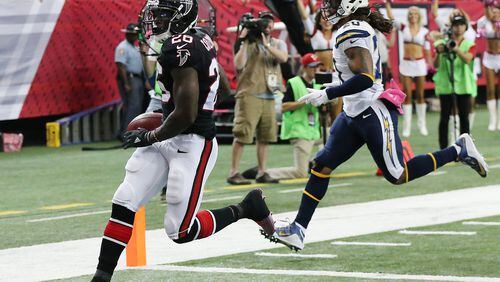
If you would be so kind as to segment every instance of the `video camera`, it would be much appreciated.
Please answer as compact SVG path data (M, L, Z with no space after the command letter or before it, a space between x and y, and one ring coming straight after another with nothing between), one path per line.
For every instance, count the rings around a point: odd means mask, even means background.
M457 46L457 42L455 40L451 39L452 35L452 30L450 27L446 32L447 39L444 45L444 52L447 53L452 53L454 48Z
M248 34L245 39L251 42L255 42L261 39L261 35L265 30L269 23L271 19L267 17L261 16L259 18L255 18L251 13L244 13L240 19L239 24L242 30L244 28L248 29Z

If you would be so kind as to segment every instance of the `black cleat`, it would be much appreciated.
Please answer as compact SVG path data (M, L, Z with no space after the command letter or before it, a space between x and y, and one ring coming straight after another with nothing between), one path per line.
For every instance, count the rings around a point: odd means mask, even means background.
M111 280L112 274L105 272L101 270L97 269L96 272L93 277L91 281L92 282L110 282Z
M241 208L242 212L241 218L247 218L252 220L262 227L262 232L270 236L275 232L274 223L271 212L269 210L264 200L263 191L260 189L254 189L245 196L245 198L237 205Z

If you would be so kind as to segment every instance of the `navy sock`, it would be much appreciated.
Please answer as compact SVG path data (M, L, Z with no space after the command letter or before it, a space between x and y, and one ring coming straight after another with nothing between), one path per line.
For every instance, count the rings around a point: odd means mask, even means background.
M457 157L457 151L453 145L449 147L444 149L436 152L417 156L408 161L407 165L407 173L406 182L408 182L423 176L450 162L456 161Z
M329 181L329 176L320 174L311 170L312 174L310 176L305 189L303 193L301 202L298 213L294 221L302 226L302 227L307 228L308 225L317 206L326 193L328 187Z

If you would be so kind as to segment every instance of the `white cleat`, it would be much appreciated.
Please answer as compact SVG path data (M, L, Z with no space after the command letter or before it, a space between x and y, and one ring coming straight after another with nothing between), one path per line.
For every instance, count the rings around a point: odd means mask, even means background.
M294 222L289 224L289 225L281 227L277 227L273 235L269 239L274 242L283 244L288 247L292 250L297 251L304 249L304 240L305 234L303 228Z
M459 161L475 170L481 177L486 177L488 170L488 166L483 157L479 152L476 147L472 138L468 133L464 133L457 139L455 143L462 149L458 155Z

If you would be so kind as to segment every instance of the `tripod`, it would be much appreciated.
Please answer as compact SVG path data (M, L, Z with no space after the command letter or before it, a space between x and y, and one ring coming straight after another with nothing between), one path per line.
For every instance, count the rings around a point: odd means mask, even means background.
M446 56L449 62L450 62L449 75L449 80L451 84L452 94L451 92L452 98L452 112L451 110L453 125L453 139L456 140L458 136L457 135L457 124L456 117L458 113L457 112L457 99L455 91L454 69L454 62L457 56L455 52L451 51L447 51Z

